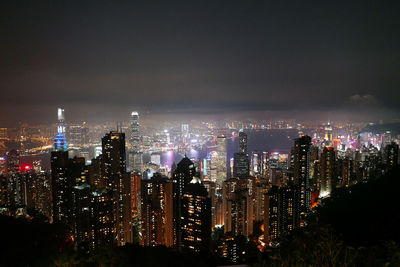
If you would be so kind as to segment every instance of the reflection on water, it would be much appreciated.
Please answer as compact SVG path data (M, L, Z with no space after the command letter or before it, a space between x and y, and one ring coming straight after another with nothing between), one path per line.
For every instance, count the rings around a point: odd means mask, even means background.
M250 154L253 151L264 151L273 152L288 153L293 145L294 141L292 140L298 137L298 132L292 129L288 130L257 130L245 131L248 135L248 150ZM190 158L198 161L207 156L207 154L217 148L208 149L206 146L198 150L193 149L186 151L169 151L161 153L161 165L171 167L174 162L178 163L185 155ZM238 152L238 138L232 138L227 140L227 164L230 158L232 158L234 153ZM150 154L144 154L144 162L150 162Z

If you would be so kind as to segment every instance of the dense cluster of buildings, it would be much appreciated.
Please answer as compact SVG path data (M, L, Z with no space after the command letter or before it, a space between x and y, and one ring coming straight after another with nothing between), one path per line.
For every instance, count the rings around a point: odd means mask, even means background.
M328 197L334 188L365 182L380 176L399 163L399 146L394 139L370 139L345 142L332 132L330 124L310 136L299 131L299 137L295 139L291 150L286 153L270 153L266 151L248 151L248 135L242 130L237 133L238 146L230 159L228 154L226 133L220 132L213 137L214 147L206 157L199 159L191 159L186 156L168 170L162 167L160 154L154 153L146 163L143 151L148 140L140 133L139 114L132 111L129 129L118 128L103 135L98 148L90 154L91 159L72 153L75 147L88 143L88 130L85 125L71 128L65 125L64 110L59 109L57 131L51 154L51 170L50 174L33 165L22 165L18 151L12 149L0 163L0 208L2 213L13 216L32 216L32 211L45 216L49 221L64 223L77 247L89 250L112 244L120 246L129 243L139 243L145 246L157 246L162 245L184 251L216 253L235 262L240 258L243 250L238 241L238 236L254 242L262 249L268 246L278 246L280 239L295 229L306 225L308 216L321 198ZM191 135L188 124L182 124L180 137L181 142L189 144L195 135ZM216 246L211 246L212 231L224 232L215 242ZM171 138L167 130L162 138Z

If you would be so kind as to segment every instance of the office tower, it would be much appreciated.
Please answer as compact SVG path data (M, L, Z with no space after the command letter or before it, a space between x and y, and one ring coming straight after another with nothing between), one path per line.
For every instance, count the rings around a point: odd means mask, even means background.
M74 207L73 190L75 186L78 186L86 182L85 160L81 158L68 159L68 151L53 151L51 154L52 197L53 203L53 220L58 221L69 227L70 232L74 234L75 218Z
M293 172L294 184L299 185L300 193L299 210L300 214L301 226L305 226L305 219L306 215L310 212L311 196L310 180L309 173L310 160L311 144L311 138L308 136L303 136L295 140L293 152Z
M67 144L65 136L65 124L64 109L58 108L58 119L57 132L58 132L54 140L54 146L53 144L54 151L67 151Z
M86 125L86 123L81 124L83 125L71 125L66 127L66 139L68 139L69 146L82 146L89 143L89 129Z
M88 167L88 183L92 186L94 190L98 190L102 189L105 190L107 186L107 181L104 176L104 166L103 155L99 155L98 157L92 159L91 163Z
M92 248L97 249L101 247L108 246L116 243L115 238L115 233L113 233L114 226L113 219L113 214L111 196L105 189L96 189L91 191L91 201L92 201L90 210L91 210L93 238Z
M106 181L106 189L110 197L112 208L112 213L113 233L115 233L115 240L118 245L123 245L128 242L132 242L131 204L130 189L131 191L130 182L130 174L126 172L125 147L125 134L111 131L110 133L105 135L102 139L102 144L104 168L103 176Z
M52 204L50 200L52 196L51 179L51 175L47 173L34 173L32 180L33 184L31 188L34 188L32 199L34 208L36 210L50 219L52 216ZM28 189L29 192L29 186Z
M73 226L72 226L74 238L75 243L81 248L87 251L94 248L93 233L93 229L92 206L92 200L91 189L90 185L86 183L81 184L73 187L72 190L72 196L71 194L72 202Z
M183 251L204 252L210 252L211 230L211 200L208 196L208 192L198 177L194 177L192 181L185 187L182 199L181 213L182 217L181 232L181 245Z
M279 203L279 188L276 186L272 186L268 191L267 196L265 196L264 231L264 242L267 244L275 240L279 237L279 215L280 217L279 210L280 210Z
M181 127L182 140L184 143L188 142L189 138L189 125L187 124L182 124Z
M217 149L218 157L216 169L217 171L217 178L216 183L220 186L222 187L223 182L226 180L227 176L227 143L225 135L221 135L217 137Z
M346 186L350 185L352 181L351 180L352 173L351 169L352 161L349 157L346 156L343 160L342 165L342 186Z
M243 153L247 155L247 146L248 148L247 141L247 135L242 129L239 133L239 153Z
M260 177L262 173L262 154L261 154L257 152L253 152L251 153L250 170L250 175L255 177L260 178Z
M173 211L174 215L173 220L173 233L174 247L180 250L181 246L181 242L182 238L181 232L182 206L182 199L184 192L185 187L189 184L192 180L196 173L196 170L193 162L185 156L178 164L172 176L173 182Z
M144 246L158 246L163 245L169 247L173 246L173 215L172 184L168 178L156 172L149 180L142 180L141 183L142 192L141 197L141 218L142 240Z
M141 194L141 185L142 175L139 173L131 173L131 203L132 209L134 212L135 213L139 212L140 208L141 198L140 200Z
M224 222L224 229L225 233L231 232L235 236L239 235L250 236L253 232L254 204L254 197L255 187L254 178L246 178L244 179L231 179L224 182L223 187L223 200Z
M211 153L210 151L210 162L209 166L210 166L209 174L208 174L211 181L216 182L217 182L217 170L219 158L218 159L218 154L216 151L212 151ZM220 188L222 187L218 185Z
M326 196L330 194L336 183L335 170L335 152L333 148L334 147L324 147L323 151L321 155L320 166L321 169L320 172L321 181L320 196Z
M129 152L129 170L133 172L134 171L140 172L142 171L143 161L143 155L141 151L140 129L139 118L139 114L135 111L131 113L130 133L129 142L130 149Z
M389 167L393 167L399 164L399 145L394 142L392 142L386 146L384 150L384 163Z
M260 180L260 181L256 183L254 201L255 199L254 208L254 215L255 221L263 221L264 219L264 212L265 196L269 188L269 183L265 180Z
M297 185L287 185L289 186L282 187L272 186L265 195L264 201L264 241L267 245L277 240L278 238L286 235L299 226L298 225L299 222L296 218L295 202L299 195L299 191Z
M140 150L140 141L139 122L139 116L138 112L135 111L131 113L130 128L130 136L129 140L131 148L134 152L139 152Z
M211 200L211 218L212 222L211 225L212 229L214 229L219 226L223 225L223 220L222 201L221 190L217 188L217 186L215 182L208 180L207 181L203 181L203 185L204 185L208 192L208 196Z
M24 206L24 189L22 176L20 174L20 153L16 150L12 150L6 153L6 174L5 176L7 189L6 204L9 214L12 215L16 214L17 210Z
M233 174L233 178L240 178L238 179L244 178L248 178L249 176L249 163L247 154L241 152L239 153L234 153L234 157Z

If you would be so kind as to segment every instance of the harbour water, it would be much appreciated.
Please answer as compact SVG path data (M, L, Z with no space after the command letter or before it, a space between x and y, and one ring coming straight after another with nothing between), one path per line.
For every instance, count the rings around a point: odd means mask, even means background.
M293 140L299 136L297 130L291 129L275 129L273 130L254 130L246 131L248 138L248 152L250 155L252 151L257 151L261 152L266 151L270 153L275 152L284 153L288 153L292 147L294 142ZM167 151L160 154L161 165L168 165L170 168L174 161L177 163L186 155L190 158L194 159L197 161L208 156L206 155L217 148L209 148L204 146L202 149L193 149L186 151ZM238 138L232 137L227 138L227 161L232 158L234 153L238 151ZM144 162L150 161L150 154L144 154Z

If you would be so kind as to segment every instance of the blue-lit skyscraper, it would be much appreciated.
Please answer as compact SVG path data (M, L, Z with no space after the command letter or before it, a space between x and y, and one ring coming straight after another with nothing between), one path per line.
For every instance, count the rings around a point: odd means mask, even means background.
M60 108L58 108L58 123L57 128L58 132L54 140L54 150L57 151L67 151L67 144L65 136L65 124L64 109Z

